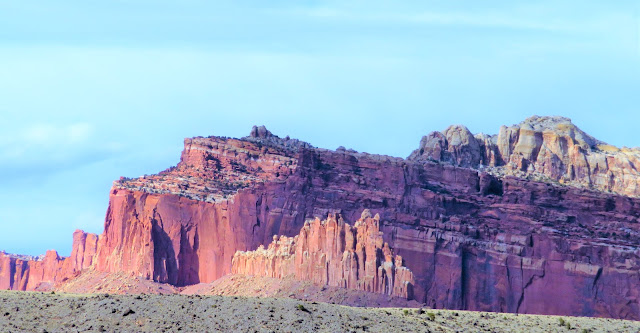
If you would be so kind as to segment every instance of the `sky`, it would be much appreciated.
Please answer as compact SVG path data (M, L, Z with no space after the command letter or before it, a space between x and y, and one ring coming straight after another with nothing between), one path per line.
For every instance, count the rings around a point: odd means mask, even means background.
M199 1L195 0L31 1L0 0L0 251L37 255L53 248L68 256L75 228L101 234L112 181L122 176L133 177L155 173L177 164L185 137L217 135L233 137L247 136L253 124L266 125L274 134L302 139L318 147L333 149L342 146L360 151L404 157L417 147L422 136L453 124L465 124L472 132L497 133L501 125L513 125L532 115L559 115L569 117L582 129L601 140L617 146L640 147L640 1L546 1L301 1Z

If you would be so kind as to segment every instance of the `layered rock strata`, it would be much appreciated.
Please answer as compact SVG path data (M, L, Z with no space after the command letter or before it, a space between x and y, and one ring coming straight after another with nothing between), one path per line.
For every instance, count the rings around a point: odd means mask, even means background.
M413 274L402 263L402 257L394 255L388 244L383 242L379 214L372 218L369 211L365 209L361 218L352 226L333 214L323 221L317 218L306 222L298 235L293 237L275 236L273 242L265 249L262 245L255 251L237 251L232 260L232 273L237 274L309 281L319 285L325 285L378 293L409 299L413 299Z
M412 153L407 159L417 161L441 161L460 166L485 170L497 175L511 175L545 181L549 181L636 197L640 196L640 173L637 168L640 164L640 149L618 148L600 141L585 133L572 123L570 119L562 117L541 117L535 116L511 127L502 126L498 135L472 134L466 127L459 125L450 126L443 132L433 132L422 138L419 148Z
M304 142L276 136L257 126L248 138L236 139L217 137L187 139L179 165L155 175L116 181L111 191L103 235L99 237L92 261L82 254L67 262L90 263L97 272L116 272L179 286L211 282L231 272L235 251L251 251L271 243L274 235L293 237L299 234L307 220L339 213L346 221L356 221L365 208L379 215L383 241L403 258L403 265L414 274L413 299L438 308L640 319L640 226L640 199L634 198L634 150L608 148L557 118L532 118L517 128L531 126L532 135L525 135L529 129L501 130L500 136L473 136L459 126L443 133L430 135L409 159L366 154L342 149L335 151L315 148ZM27 284L16 258L4 259L0 273L7 289L33 290L35 281L60 282L67 274L50 274L42 278L38 268L29 271ZM51 271L55 272L61 259L50 255ZM597 180L603 173L614 180L601 186ZM595 156L604 156L606 164L591 163Z
M95 257L98 240L98 236L94 234L89 234L78 229L73 235L73 243L71 255L65 258L61 258L56 251L52 250L46 252L45 256L35 257L27 257L0 252L0 289L13 290L50 290L57 283L63 282L68 279L73 277L85 269L91 266Z

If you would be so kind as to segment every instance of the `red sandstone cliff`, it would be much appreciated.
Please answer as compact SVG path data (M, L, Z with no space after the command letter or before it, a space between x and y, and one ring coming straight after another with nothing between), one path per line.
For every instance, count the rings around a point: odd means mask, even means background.
M232 273L236 274L272 277L283 279L291 278L303 281L310 281L317 284L361 290L412 299L413 283L413 273L402 265L402 257L394 255L388 244L383 241L380 229L380 218L377 214L373 219L369 211L365 209L361 218L352 226L343 222L342 219L331 213L325 222L318 219L306 222L299 234L294 237L276 236L266 250L262 245L256 251L237 251L232 260Z
M83 270L91 266L95 257L97 246L98 236L94 234L88 234L80 230L76 230L73 235L73 242L72 251L70 257L64 258L60 258L57 252L52 250L47 252L44 256L40 257L17 256L0 252L0 289L15 290L49 290L56 284L64 281L75 276Z
M380 216L382 236L413 274L413 299L438 308L594 316L640 319L640 226L640 199L633 198L635 152L608 148L562 120L538 117L525 123L533 129L503 130L497 137L473 136L460 127L428 136L409 160L343 150L333 151L315 148L304 142L276 137L263 128L255 128L250 136L239 140L219 137L186 139L180 164L156 175L116 181L111 192L104 233L98 238L88 237L84 248L75 245L71 258L61 259L54 252L35 262L0 254L0 287L7 289L32 290L42 283L57 284L88 267L104 272L117 272L180 286L213 281L231 272L235 251L250 251L269 244L275 235L298 236L306 220L338 213L348 221L355 221L366 207ZM597 180L602 174L613 180L604 185ZM605 155L606 165L589 162Z

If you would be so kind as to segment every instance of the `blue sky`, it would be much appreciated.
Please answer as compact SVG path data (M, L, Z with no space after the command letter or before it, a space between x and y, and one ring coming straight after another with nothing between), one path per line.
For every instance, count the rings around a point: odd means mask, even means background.
M638 1L258 1L215 2L207 1L0 1L0 250L37 255L53 247L68 256L75 228L101 233L111 182L119 177L155 173L177 163L184 137L215 135L246 136L253 124L264 124L275 133L303 139L317 146L334 149L341 145L357 150L405 157L416 147L422 135L460 122L475 132L497 133L501 124L512 125L533 114L566 116L598 139L620 146L640 146L638 131L640 120L640 5Z

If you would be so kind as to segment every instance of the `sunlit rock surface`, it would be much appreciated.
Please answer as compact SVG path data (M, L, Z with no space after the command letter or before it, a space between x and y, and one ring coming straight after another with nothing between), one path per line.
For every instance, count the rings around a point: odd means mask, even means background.
M209 283L232 272L236 251L254 251L262 245L267 249L277 235L278 241L306 233L305 221L341 217L346 221L357 221L365 209L378 216L381 238L403 260L392 267L404 267L413 274L413 288L405 295L433 307L459 309L640 319L638 301L640 290L639 226L640 208L637 185L637 150L607 146L579 130L566 119L533 117L516 126L501 128L499 135L473 135L463 126L455 126L442 133L433 133L422 139L419 149L407 159L344 150L330 151L293 139L277 137L261 126L252 129L250 136L240 139L216 137L186 139L180 164L156 175L117 180L111 190L104 231L100 236L74 234L74 251L68 259L49 251L43 258L26 258L0 253L0 288L23 290L56 288L85 271L120 274L180 286ZM317 267L299 271L320 283L331 283L345 277L357 286L362 277L350 280L352 260L329 261L326 279L316 278ZM389 292L377 282L361 282L373 290ZM374 267L384 267L382 259Z

